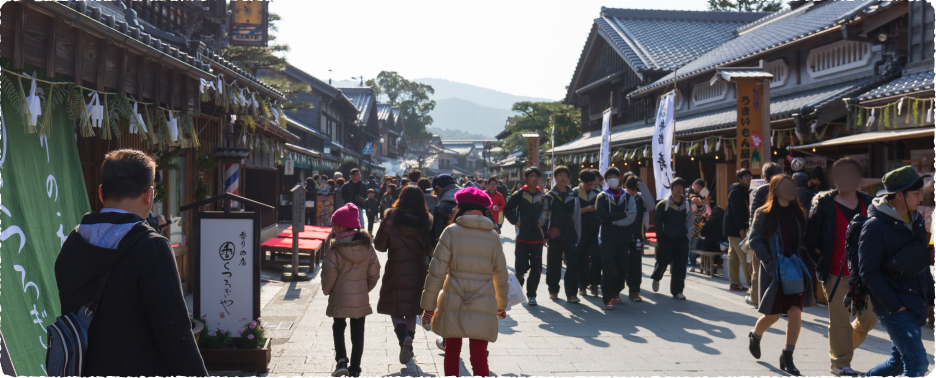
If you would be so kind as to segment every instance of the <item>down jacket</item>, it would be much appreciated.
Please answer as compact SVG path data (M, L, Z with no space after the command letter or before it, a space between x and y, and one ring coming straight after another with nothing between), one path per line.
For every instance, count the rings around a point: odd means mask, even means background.
M372 313L368 293L375 287L380 276L380 265L375 251L371 244L371 237L365 231L359 231L352 235L336 239L331 237L324 243L324 257L322 267L321 283L324 294L329 297L326 312L327 316L337 318L360 318Z
M805 242L810 258L817 264L816 274L819 281L824 282L829 278L831 261L834 254L834 241L839 235L836 235L837 209L834 198L838 193L837 189L817 194L813 198L807 221L807 228ZM858 191L856 194L865 207L870 207L874 197L866 193ZM840 236L844 241L844 234Z
M433 332L444 338L467 338L496 342L498 334L498 322L497 313L499 309L508 309L508 277L506 261L499 236L492 221L483 215L463 215L444 230L434 252L421 301L422 310L435 311L431 321Z
M377 308L377 313L398 317L421 314L420 300L428 269L427 258L432 255L432 247L429 233L432 226L432 217L426 214L423 218L408 212L399 212L395 208L387 211L375 237L375 247L378 251L385 252L389 251L385 265Z

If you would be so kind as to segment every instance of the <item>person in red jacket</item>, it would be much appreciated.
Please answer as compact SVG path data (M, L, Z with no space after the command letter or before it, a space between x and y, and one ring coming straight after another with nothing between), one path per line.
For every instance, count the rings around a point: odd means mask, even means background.
M489 208L496 224L498 233L499 233L503 223L503 219L501 215L502 208L506 205L506 201L502 194L497 190L498 184L496 176L488 179L486 186L486 191L492 201L491 207Z

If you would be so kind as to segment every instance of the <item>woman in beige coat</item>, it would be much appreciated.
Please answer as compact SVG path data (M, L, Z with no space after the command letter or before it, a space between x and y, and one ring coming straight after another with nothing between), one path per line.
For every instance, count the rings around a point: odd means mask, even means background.
M323 292L328 297L327 316L334 318L333 335L335 345L337 366L332 376L360 376L361 370L360 365L364 344L364 317L372 313L368 294L376 285L380 276L380 265L369 234L361 229L357 206L352 203L348 203L333 213L331 220L334 226L331 233L322 246L324 252L321 281ZM346 318L350 318L352 347L350 367L346 352L344 331L347 326Z
M506 262L499 236L487 210L491 205L491 199L480 189L471 187L460 190L455 196L457 206L451 223L443 232L434 252L420 305L424 311L423 323L431 322L433 332L445 339L444 371L446 376L458 376L462 338L469 338L470 359L474 376L489 376L486 352L488 342L496 342L498 334L498 320L506 316L508 289L508 278Z

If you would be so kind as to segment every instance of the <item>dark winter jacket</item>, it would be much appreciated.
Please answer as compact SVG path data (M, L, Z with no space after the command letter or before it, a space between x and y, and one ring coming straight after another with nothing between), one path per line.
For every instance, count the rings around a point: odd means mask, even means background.
M810 259L814 261L817 267L816 275L821 282L825 282L830 275L829 270L834 252L833 248L836 237L844 239L846 235L835 235L837 215L837 210L834 198L838 193L837 189L817 194L813 200L813 205L808 215L805 243ZM857 195L862 204L867 207L871 205L873 198L868 194L858 191Z
M754 268L759 270L759 299L758 312L765 314L771 314L778 296L783 295L782 282L776 278L778 260L777 256L784 252L784 239L778 222L770 222L770 214L758 210L752 222L749 246L754 251L755 255L760 261L760 266ZM810 307L815 305L815 296L811 294L815 292L815 280L804 277L804 293L805 299L804 307ZM798 231L797 239L800 246L797 248L798 256L803 262L808 271L814 270L811 261L804 256L803 246L803 235ZM773 232L767 233L768 227L776 227ZM797 219L797 230L800 230L800 223Z
M501 193L505 200L509 197L509 191L507 187L503 185L498 185L497 190L500 194Z
M741 237L740 232L749 228L749 191L747 187L739 183L735 183L730 186L728 190L728 197L725 216L723 220L723 229L725 237Z
M546 224L543 212L543 207L545 196L541 191L530 193L525 186L512 194L504 207L504 211L505 217L511 224L515 225L520 222L518 233L516 239L528 242L541 242L544 238L544 232L539 223Z
M346 182L342 187L341 196L344 203L354 203L359 209L364 207L364 202L366 201L368 188L365 182L359 181L358 183Z
M628 243L632 242L633 232L630 230L637 218L637 208L633 197L621 188L622 194L615 200L613 195L608 189L601 192L596 199L596 203L598 216L601 221L600 240L602 244L611 244Z
M750 224L753 224L753 218L757 210L767 203L766 202L769 192L769 184L764 184L754 189L751 198L751 202L749 211L750 215Z
M543 208L544 225L547 232L545 237L550 240L574 240L577 242L579 238L579 226L581 223L580 205L577 197L573 192L570 185L564 193L554 189L546 193L545 198L546 202ZM553 238L548 233L555 228L559 235Z
M665 248L667 244L671 245L681 243L688 246L692 227L692 217L690 204L688 198L684 197L681 204L677 205L670 197L666 197L659 202L655 208L654 223L658 242L661 248Z
M811 211L811 206L813 198L816 194L812 190L807 187L803 186L797 188L797 197L800 205L807 214Z
M433 223L431 237L434 242L438 240L442 233L442 232L448 225L454 210L456 206L455 195L462 188L456 184L451 184L441 190L442 194L432 213Z
M375 250L388 253L377 308L378 313L399 317L420 314L422 310L420 304L423 287L428 271L428 259L433 251L429 233L433 223L432 217L427 214L423 218L410 213L398 212L395 207L387 211L374 239Z
M585 213L580 213L580 240L585 237L585 239L597 236L599 232L601 221L598 216L597 211L592 211ZM597 209L596 206L596 200L600 192L600 190L594 188L588 191L586 191L580 186L573 189L574 194L578 199L580 209L585 208L590 206Z
M374 189L378 194L380 191L380 184L377 183L375 179L374 181L373 179L368 181L367 186L368 189Z
M55 262L55 272L62 313L76 312L103 287L100 302L88 331L88 345L84 360L84 376L207 376L207 372L195 341L172 248L168 240L148 226L142 218L130 213L108 212L86 214L77 228L69 234Z
M643 236L643 224L644 218L647 212L647 208L644 202L644 198L642 193L638 191L633 195L636 208L636 216L634 221L631 227L633 236L633 240L642 240Z
M722 219L724 216L724 211L720 209L722 208L716 207L712 209L712 213L709 217L708 221L703 225L700 236L703 238L702 247L702 251L715 252L721 252L720 246L720 242L727 241L727 237L724 236Z
M378 201L374 198L366 198L364 205L364 209L366 212L366 218L372 218L376 217L379 213L379 206Z
M903 306L917 315L921 326L928 315L928 308L934 304L934 281L929 269L915 277L897 279L889 276L884 269L884 263L912 242L919 242L927 246L926 230L923 217L914 210L911 214L911 221L909 225L883 198L876 198L868 210L869 218L863 226L858 245L859 270L862 280L868 287L874 311L880 315L886 311L894 315Z

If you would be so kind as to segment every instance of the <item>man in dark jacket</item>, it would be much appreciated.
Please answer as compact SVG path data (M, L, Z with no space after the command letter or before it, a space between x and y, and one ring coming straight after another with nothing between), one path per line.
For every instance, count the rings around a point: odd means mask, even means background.
M341 192L341 196L344 203L354 203L359 209L363 209L367 196L367 184L361 180L361 173L359 169L355 168L350 171L350 182L345 183L342 187ZM359 211L359 220L361 225L365 224L365 211Z
M875 327L877 321L872 311L864 311L853 323L851 313L842 304L846 294L850 277L847 267L846 244L846 232L849 224L856 215L868 216L867 211L873 200L871 196L858 190L862 177L861 165L856 160L849 158L842 158L832 166L831 174L836 184L836 189L818 194L813 198L814 205L808 215L806 233L804 242L811 258L817 267L816 276L823 284L823 288L828 301L829 319L828 331L830 347L831 373L837 376L855 376L859 375L851 367L852 358L855 350L862 344L869 331ZM803 172L798 174L808 181L808 177ZM834 289L834 297L829 297Z
M596 197L596 203L598 216L601 221L601 229L600 234L602 258L602 299L607 310L614 310L614 303L620 301L620 294L625 287L628 270L627 265L630 245L633 241L633 232L631 228L637 215L636 201L622 187L620 180L620 171L615 167L611 166L604 173L604 178L609 186Z
M749 224L753 224L753 217L757 209L763 206L766 202L769 191L769 181L776 175L783 173L782 167L775 163L769 162L762 167L762 176L765 181L765 183L754 189L751 194L751 199L749 212L750 214ZM757 307L759 302L758 293L759 295L759 271L760 261L752 251L751 256L751 284L751 293L749 298L745 298L747 303Z
M76 312L99 294L100 298L88 331L88 342L82 376L208 376L193 335L173 251L168 240L147 225L145 219L153 205L155 164L151 157L137 150L117 150L107 154L101 169L101 186L97 189L104 208L98 213L86 214L77 228L69 234L55 263L55 271L62 313Z
M596 176L590 170L582 170L579 175L579 186L572 190L574 194L578 199L580 210L580 234L577 247L578 259L578 273L579 295L586 296L586 289L590 290L592 296L598 296L598 286L601 282L601 257L598 237L600 225L595 202L600 190L594 187Z
M498 183L497 190L505 199L506 200L509 196L510 195L509 190L502 179L498 179Z
M546 194L545 202L543 207L547 240L547 274L546 281L550 295L550 299L558 299L563 260L566 265L566 273L564 277L565 294L569 303L579 303L580 299L575 295L578 288L578 273L577 264L578 260L576 247L579 237L581 219L580 204L570 185L569 171L566 166L557 166L553 172L556 182L556 186Z
M537 184L540 180L541 174L537 167L529 167L524 171L525 185L510 196L504 208L504 214L508 221L515 226L517 230L515 252L515 262L516 276L520 284L524 285L524 276L529 269L530 273L529 280L526 290L530 306L536 306L536 290L541 277L542 263L542 254L544 234L542 228L544 224L543 211L543 205L545 197L541 189Z
M431 235L434 249L443 231L448 225L456 205L455 196L458 190L462 189L451 175L445 174L440 174L433 179L432 184L434 190L439 201L433 211L433 223Z
M817 194L808 186L809 179L808 175L802 172L796 172L792 177L797 187L797 197L800 205L807 215L810 211L813 197Z
M684 192L686 185L684 180L677 177L670 183L671 195L667 198L663 198L655 207L654 221L658 244L656 248L656 264L651 277L652 281L652 288L655 293L659 290L659 283L667 267L672 264L670 291L675 299L686 300L683 291L685 284L686 271L688 260L688 249L692 226L692 219L690 203L684 196Z
M367 188L370 189L374 189L375 193L378 193L380 190L380 184L377 183L376 178L374 175L369 175L369 180L367 184Z
M889 358L869 371L866 376L894 376L902 374L909 377L925 376L928 368L928 356L922 341L921 327L934 303L934 282L929 267L927 232L923 217L915 210L923 201L922 189L925 177L920 177L911 166L906 166L887 173L883 178L884 189L879 192L869 211L869 218L863 226L858 245L859 274L869 291L874 312L890 336L892 344L892 352ZM888 266L909 266L892 272Z
M635 219L630 227L633 235L633 240L630 245L628 252L628 256L626 284L629 289L629 300L636 302L642 302L639 292L642 279L641 262L643 251L641 242L643 234L642 228L646 209L644 202L643 194L640 190L641 180L636 176L630 176L625 183L625 191L634 198L636 213Z
M735 173L738 182L729 186L726 213L722 221L724 234L727 238L729 245L727 269L731 291L744 291L748 289L742 285L739 269L743 272L745 281L749 287L752 283L750 271L750 264L747 260L747 254L739 247L749 228L749 188L752 177L751 171L743 167Z

